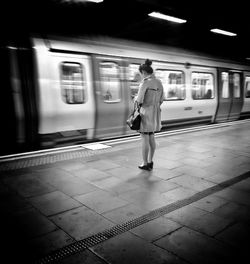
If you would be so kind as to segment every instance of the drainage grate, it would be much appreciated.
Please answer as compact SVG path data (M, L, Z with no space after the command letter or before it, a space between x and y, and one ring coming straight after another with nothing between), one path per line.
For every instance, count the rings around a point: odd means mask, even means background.
M157 209L150 212L149 213L137 218L115 226L109 229L82 240L76 242L55 251L37 261L36 264L41 264L54 263L83 250L96 245L109 239L132 229L143 224L160 217L164 215L188 205L216 192L223 190L225 188L250 177L250 172L248 172L229 180L223 182L219 184L200 192L195 194L192 196Z

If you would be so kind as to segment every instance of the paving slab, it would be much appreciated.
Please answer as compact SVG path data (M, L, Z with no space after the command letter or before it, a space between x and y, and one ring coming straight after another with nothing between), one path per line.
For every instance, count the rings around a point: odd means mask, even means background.
M95 254L90 250L85 250L85 251L78 253L80 254L75 254L64 259L59 262L62 264L84 264L107 264L107 262L97 255Z
M180 224L164 217L161 217L156 219L132 229L133 230L129 231L140 237L148 241L153 242L153 241L158 239L176 230L177 229L182 227Z
M174 178L175 179L170 179L169 182L172 182L177 184L182 187L192 189L196 191L201 191L209 188L216 185L216 184L213 183L205 180L198 177L187 175L183 175L179 176Z
M244 205L250 206L250 193L236 190L231 188L227 188L223 190L216 193L216 196L223 198L229 201L230 201Z
M226 219L230 219L236 221L242 222L246 222L250 223L250 206L248 206L241 204L233 202L229 202L227 203L213 211L213 213Z
M189 205L175 211L166 215L165 217L174 221L184 226L186 226L201 233L205 234L212 237L230 225L233 221L231 220L225 219L197 208L193 207Z
M167 204L169 204L177 201L191 196L199 192L191 189L185 188L180 186L180 187L174 189L164 193L162 193L162 195L166 201Z
M91 193L78 196L75 196L74 198L90 209L100 214L110 211L116 208L122 207L130 203L124 199L118 198L119 197L113 195L108 192L100 190L92 192Z
M91 210L83 206L51 217L49 219L68 234L76 240L82 239L99 232L112 227L114 224L110 221L100 215L97 214Z
M131 220L135 219L148 213L148 211L147 210L142 208L131 203L126 205L112 210L108 212L102 214L104 217L117 224L121 224Z
M232 260L236 260L231 248L216 240L191 229L184 227L154 242L154 244L169 251L179 256L187 261L191 263L198 264L204 263L205 264L220 264L233 263Z
M44 182L38 178L33 174L25 174L18 176L4 179L4 183L12 189L14 190L22 196L25 197L32 197L38 195L44 194L56 190L56 188L49 184Z
M56 214L73 209L74 208L82 206L82 204L69 196L59 191L55 191L42 195L38 196L28 199L32 205L40 211L46 216L48 216Z
M239 250L245 251L247 254L249 250L249 241L250 229L250 225L248 225L241 223L235 223L235 224L231 226L217 235L216 234L215 238L228 244L235 247Z
M185 262L176 256L163 249L156 246L150 243L148 243L144 240L130 233L126 233L113 238L112 238L106 242L98 245L92 248L94 252L101 256L107 263L122 264L134 263L139 264L162 264L166 263L175 264L185 264Z
M155 209L163 206L166 205L166 200L164 196L156 192L150 191L149 191L146 189L141 188L141 189L132 190L132 191L124 193L120 195L121 198L130 202L141 208L148 210L153 210Z
M74 242L74 241L75 240L62 230L56 230L54 231L49 233L43 236L37 237L31 240L30 243L30 250L34 256L38 257L37 256L41 257L51 252L52 251L59 249Z
M217 197L213 195L210 195L208 196L193 203L192 202L192 206L197 207L203 210L210 212L212 212L219 208L228 203L228 201L219 197Z

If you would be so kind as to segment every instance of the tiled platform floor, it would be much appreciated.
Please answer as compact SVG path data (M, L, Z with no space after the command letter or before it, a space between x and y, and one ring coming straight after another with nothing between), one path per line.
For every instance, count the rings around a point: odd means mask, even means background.
M98 151L93 155L84 155L68 160L54 161L47 164L26 166L26 168L2 170L0 181L1 237L1 258L6 260L1 263L35 263L52 252L123 223L134 220L156 209L173 204L200 193L205 193L204 197L188 204L178 206L174 209L151 220L130 228L73 255L67 254L56 263L68 264L93 263L99 264L108 263L114 264L131 263L139 264L156 263L190 263L194 264L215 263L242 263L250 248L250 122L214 129L158 138L154 162L156 167L150 172L142 171L137 167L141 162L141 146L139 141L115 145L103 151ZM229 180L237 179L241 175L245 175L243 180L232 181L227 187L223 185L220 190L206 192Z

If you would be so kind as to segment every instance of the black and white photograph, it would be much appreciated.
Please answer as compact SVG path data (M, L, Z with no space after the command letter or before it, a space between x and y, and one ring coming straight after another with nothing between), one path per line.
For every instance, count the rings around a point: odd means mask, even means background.
M0 116L0 176L1 248L0 261L4 264L50 264L234 264L247 262L250 245L250 9L246 1L117 0L5 0L0 5L0 89L1 93Z

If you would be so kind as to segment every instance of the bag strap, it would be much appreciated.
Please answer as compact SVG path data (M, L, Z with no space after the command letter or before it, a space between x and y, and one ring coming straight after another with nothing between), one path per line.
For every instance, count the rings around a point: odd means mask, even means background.
M141 108L140 104L136 101L135 100L134 107L134 112L137 108L138 110L138 112L140 112L140 108Z

